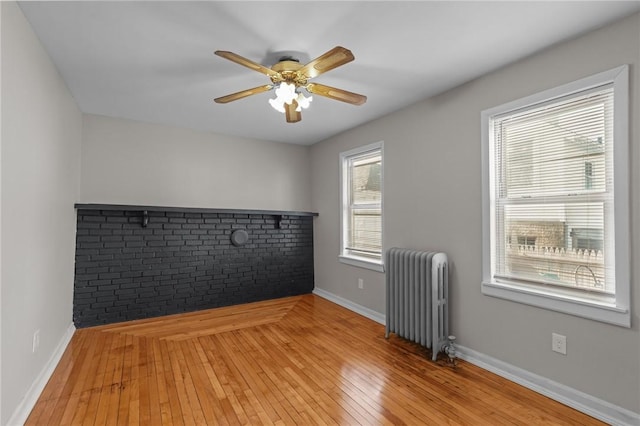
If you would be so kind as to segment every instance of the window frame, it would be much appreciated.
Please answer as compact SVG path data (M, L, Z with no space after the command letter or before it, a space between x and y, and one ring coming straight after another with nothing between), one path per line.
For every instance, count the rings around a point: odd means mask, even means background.
M481 116L482 182L482 293L486 295L629 328L631 324L630 293L630 238L629 181L629 65L624 65L609 70L482 111ZM494 145L492 128L490 124L493 117L525 109L531 108L607 84L612 84L614 96L613 133L614 144L613 148L614 214L613 218L615 225L614 235L615 295L613 302L580 296L577 292L526 285L513 280L502 279L498 282L493 276L494 267L491 255L494 251L495 235L494 185L495 169L493 163Z
M379 272L384 272L384 166L384 143L380 141L346 151L340 153L339 159L340 181L340 250L338 258L340 262L349 265L373 270ZM348 250L346 246L348 239L350 216L349 183L347 179L349 175L348 169L350 159L367 155L379 151L381 158L381 165L380 169L381 177L381 199L380 203L381 221L381 252L380 259L376 259L355 255Z

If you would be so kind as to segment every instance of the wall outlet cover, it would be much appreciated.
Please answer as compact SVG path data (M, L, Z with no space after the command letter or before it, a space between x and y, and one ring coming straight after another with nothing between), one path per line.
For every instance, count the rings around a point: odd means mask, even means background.
M552 350L555 352L565 355L567 354L566 347L566 336L555 333L552 333Z

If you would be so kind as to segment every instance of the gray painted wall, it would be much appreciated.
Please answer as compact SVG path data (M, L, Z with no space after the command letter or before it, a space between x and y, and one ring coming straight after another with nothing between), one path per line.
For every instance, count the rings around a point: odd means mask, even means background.
M81 126L81 114L65 84L16 4L12 2L1 2L2 64L1 226L2 230L1 267L2 391L0 423L5 424L49 359L71 323L72 312L75 218L74 204L79 190ZM40 329L40 348L32 354L32 335Z
M82 171L81 176L81 202L87 203L147 205L189 207L308 211L311 205L308 147L238 138L172 127L93 115L83 115Z
M384 245L446 251L452 260L451 300L452 330L462 345L636 412L640 412L640 322L637 311L640 306L639 264L632 264L632 330L489 297L481 295L481 194L480 113L485 109L627 63L631 65L631 151L632 259L637 259L640 240L640 187L640 130L637 119L640 95L640 14L550 49L450 91L315 145L311 149L313 210L319 212L315 225L315 278L317 287L379 312L384 313L384 275L339 263L339 183L338 158L341 151L382 140L385 144L384 173ZM551 332L567 335L568 356L551 352ZM364 278L364 290L357 289L357 278Z

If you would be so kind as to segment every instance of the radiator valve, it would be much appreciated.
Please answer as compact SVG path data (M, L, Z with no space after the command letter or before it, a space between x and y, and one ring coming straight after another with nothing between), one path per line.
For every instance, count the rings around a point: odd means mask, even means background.
M456 354L455 342L456 338L454 335L449 335L448 338L448 342L444 349L450 363L455 364Z

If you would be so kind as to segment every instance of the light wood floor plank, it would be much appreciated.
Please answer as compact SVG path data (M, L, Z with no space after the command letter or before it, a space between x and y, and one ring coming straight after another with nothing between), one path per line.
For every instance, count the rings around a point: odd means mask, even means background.
M261 404L269 416L270 420L275 424L282 421L286 424L294 424L299 423L303 419L296 419L295 412L288 402L286 397L282 394L279 381L272 381L273 375L269 375L268 372L273 361L266 353L261 345L254 339L253 334L240 331L236 331L233 336L238 347L238 351L234 352L234 356L237 360L239 369L249 372L249 376L243 374L253 388L257 389L261 398L266 400L267 404Z
M133 336L126 336L124 349L122 374L121 377L122 387L117 406L118 411L117 414L118 424L129 424L129 406L131 398L132 365L133 353Z
M128 410L127 419L128 417L128 425L137 426L140 424L140 383L141 379L140 372L140 338L136 337L132 337L131 361L130 396L128 407L122 407Z
M202 385L210 395L214 410L215 421L223 425L230 424L236 424L240 423L233 410L233 407L226 395L218 376L214 370L214 366L208 362L202 338L198 338L193 344L199 361L204 373L202 380Z
M225 361L224 354L219 348L223 345L218 341L217 336L211 336L208 338L201 340L204 345L207 358L216 372L216 375L219 379L219 383L224 393L226 400L231 407L233 415L235 415L239 424L251 424L250 417L255 415L253 409L245 405L237 396L234 388L238 389L238 382L234 385L234 381L228 365Z
M141 424L150 424L151 420L151 412L149 382L150 382L149 375L150 375L149 370L148 351L147 347L148 343L148 339L144 338L138 339L138 396L138 419Z
M86 411L84 416L78 420L84 425L91 426L95 424L99 403L103 393L110 391L110 388L104 386L104 378L108 367L109 349L116 335L108 334L103 336L97 335L94 337L101 342L100 350L95 352L91 360L90 371L92 371L93 379L88 390L88 398Z
M460 360L455 369L443 362L431 362L428 350L396 337L385 339L382 326L319 297L307 295L78 330L27 421L26 425L278 425L491 425L603 425L597 420Z
M189 340L180 346L185 367L191 380L192 392L196 399L200 409L203 421L207 424L216 425L222 423L216 419L217 405L214 398L212 398L213 390L204 380L207 376L197 356L194 356L193 340ZM224 419L223 415L220 419Z
M162 397L163 399L163 404L160 409L163 424L185 425L185 420L182 411L179 392L174 379L173 370L171 366L170 351L168 347L168 342L165 341L153 342L158 348L156 360L162 359L156 368L157 375L156 385L159 389L163 389ZM169 401L167 405L165 401Z

